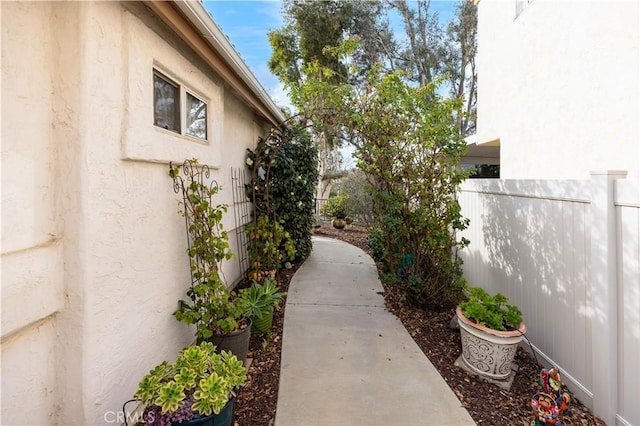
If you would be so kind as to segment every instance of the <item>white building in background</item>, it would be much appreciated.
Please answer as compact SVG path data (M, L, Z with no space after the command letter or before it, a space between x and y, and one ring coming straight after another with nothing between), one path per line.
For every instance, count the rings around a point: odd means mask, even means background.
M284 118L200 3L179 0L168 2L1 2L2 86L2 424L106 424L132 395L141 376L160 361L173 358L179 349L193 342L193 332L171 315L190 283L184 224L168 173L168 162L180 163L193 156L213 167L213 176L224 188L216 201L231 206L223 222L232 236L235 226L230 168L244 168L245 149L255 147L256 140ZM223 265L229 285L241 277L237 259ZM231 237L232 250L237 251L236 240Z
M631 175L640 176L640 3L634 0L551 1L547 0L481 0L478 4L478 58L477 144L500 146L501 178L585 178L594 170L626 170Z
M633 0L550 1L546 0L478 0L478 56L477 145L499 147L501 179L467 180L462 186L460 197L463 215L471 220L463 235L472 242L463 252L465 276L470 284L505 294L522 309L530 338L539 359L547 366L557 366L573 394L610 425L640 425L640 365L637 361L640 342L640 2Z

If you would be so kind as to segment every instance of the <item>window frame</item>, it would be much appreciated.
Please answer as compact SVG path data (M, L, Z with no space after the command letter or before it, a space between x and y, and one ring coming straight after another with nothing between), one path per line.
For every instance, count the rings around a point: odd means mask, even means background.
M184 135L203 141L208 141L208 124L209 116L208 111L209 103L200 96L193 93L193 91L187 90L185 88L185 106L184 110L185 114L185 124ZM189 96L204 104L204 137L201 137L194 134L189 133L189 113L188 106ZM197 117L191 124L195 123L198 119Z
M207 97L203 96L197 91L192 89L175 78L169 77L168 73L164 72L154 65L152 74L153 76L153 120L154 128L170 132L190 139L202 143L210 144L210 118L209 107L212 103ZM176 120L178 124L177 130L159 125L156 114L156 106L157 100L155 86L156 78L159 78L177 89L178 107ZM189 131L189 121L188 100L190 97L204 104L204 137L199 136ZM192 125L196 120L191 122Z
M181 134L182 123L181 116L181 112L182 108L181 103L181 85L154 68L153 71L153 116L154 126L176 133ZM158 100L156 96L156 90L155 86L156 82L156 78L158 78L176 89L177 99L174 99L174 108L175 110L173 119L177 124L177 129L166 127L158 124L157 113L157 109L156 109ZM177 104L177 110L175 107Z

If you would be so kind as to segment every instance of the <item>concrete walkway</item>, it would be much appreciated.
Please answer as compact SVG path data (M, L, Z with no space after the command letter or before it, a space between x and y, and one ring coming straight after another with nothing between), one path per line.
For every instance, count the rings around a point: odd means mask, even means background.
M276 426L331 425L470 425L475 424L449 387L412 339L399 320L384 308L383 289L377 275L375 264L367 254L358 248L337 240L313 237L313 253L296 273L290 284L284 322L280 384L276 420Z

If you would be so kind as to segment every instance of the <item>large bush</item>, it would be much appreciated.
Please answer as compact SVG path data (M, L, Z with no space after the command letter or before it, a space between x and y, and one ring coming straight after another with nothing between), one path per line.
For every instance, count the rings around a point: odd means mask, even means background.
M465 228L467 223L460 213L460 207L456 198L459 185L468 175L460 166L460 160L466 149L466 143L460 138L452 117L458 101L441 99L436 92L437 86L432 84L417 88L409 86L398 74L375 75L366 97L352 98L353 113L349 125L353 133L362 143L357 153L359 168L365 172L372 187L374 227L380 237L378 250L387 269L405 279L410 297L419 304L431 307L443 307L453 305L460 299L464 285L460 260L456 251L467 244L466 240L457 240L456 232Z
M443 99L437 92L437 84L431 83L418 87L410 85L400 73L384 72L379 68L373 70L365 86L339 85L331 84L326 77L333 72L315 63L304 68L310 80L296 93L300 105L316 103L315 107L305 112L318 131L347 138L355 146L359 169L364 172L371 190L373 215L372 243L375 255L382 261L388 273L394 274L405 283L409 298L421 306L432 308L449 307L460 300L464 286L461 262L456 252L468 242L457 238L456 232L465 228L468 222L462 217L456 196L460 184L468 175L460 166L460 160L466 149L466 144L459 134L454 118L460 106L460 100ZM345 45L335 51L348 51L350 45Z
M318 153L309 133L297 126L293 126L280 133L275 133L266 139L260 140L255 151L249 151L247 163L252 171L252 181L248 188L248 194L254 205L254 224L262 214L268 216L270 221L277 221L293 241L295 248L295 260L300 261L308 258L312 247L311 240L315 203L315 192L318 176Z

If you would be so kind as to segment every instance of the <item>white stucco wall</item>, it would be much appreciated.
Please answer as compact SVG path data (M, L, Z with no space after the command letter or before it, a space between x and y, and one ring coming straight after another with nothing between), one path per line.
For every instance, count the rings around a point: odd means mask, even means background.
M112 2L2 3L2 22L2 423L7 424L105 424L105 413L121 410L122 403L131 397L141 376L163 359L172 359L179 349L193 342L193 332L171 316L190 283L184 224L168 173L168 163L195 157L214 166L214 176L224 188L217 201L231 206L224 220L226 230L235 228L232 205L231 167L244 167L245 148L254 146L258 134L264 134L266 126L182 42L141 5ZM207 98L211 139L206 143L153 127L153 66L160 66L177 81ZM225 276L231 285L240 276L236 258L224 265Z
M51 127L52 117L53 90L51 74L55 66L55 47L51 39L54 29L51 18L52 8L47 3L35 8L32 4L2 2L1 7L2 55L2 205L2 259L2 424L47 424L52 422L55 407L61 402L55 391L56 328L58 324L58 315L63 306L63 272L60 209L60 193L54 190L58 176L57 151L55 133ZM29 404L30 410L14 410Z
M478 143L499 139L501 144L501 178L588 178L591 170L628 170L631 176L638 176L640 169L640 136L639 127L640 101L640 3L633 0L557 1L535 0L515 19L515 0L481 0L478 6Z

